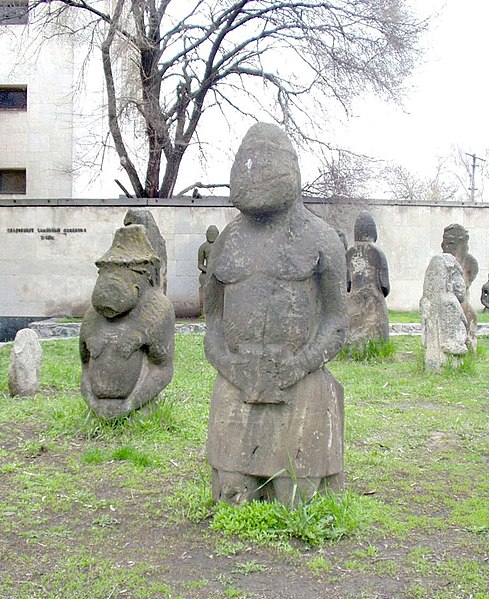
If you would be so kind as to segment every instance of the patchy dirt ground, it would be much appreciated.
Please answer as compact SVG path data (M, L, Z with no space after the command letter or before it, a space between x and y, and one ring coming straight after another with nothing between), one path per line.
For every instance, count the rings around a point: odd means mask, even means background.
M457 529L437 530L436 522L419 534L385 536L374 530L357 538L345 539L317 550L310 550L298 543L288 552L226 539L210 530L207 523L174 522L163 500L179 477L166 477L164 484L154 469L129 470L124 463L80 464L79 456L90 446L86 440L76 438L61 449L45 447L39 442L40 432L35 425L4 425L0 426L0 597L79 597L102 598L176 597L195 598L248 597L270 599L351 598L440 597L489 597L489 590L479 583L468 585L454 575L456 562L462 559L487 564L487 535ZM432 447L455 443L453 438L433 434Z

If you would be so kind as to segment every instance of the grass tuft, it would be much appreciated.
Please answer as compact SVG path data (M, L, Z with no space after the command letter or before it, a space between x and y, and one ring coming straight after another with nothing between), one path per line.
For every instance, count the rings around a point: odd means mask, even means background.
M389 339L390 340L368 340L360 344L348 343L344 346L338 355L338 359L343 360L351 360L359 362L379 362L393 357L396 351L396 347L393 341Z
M283 505L276 501L270 502L255 501L238 507L220 503L216 508L211 528L228 536L235 535L242 539L261 543L274 542L286 542L296 539L311 547L319 547L329 540L336 540L353 533L367 520L366 499L350 492L339 495L329 493L317 494L307 503L302 502L295 508Z
M151 434L162 430L173 431L178 428L177 403L174 398L165 398L164 400L154 401L133 413L115 418L109 419L102 418L91 411L87 412L83 422L79 424L79 431L82 436L87 439L109 439L130 433L133 434Z

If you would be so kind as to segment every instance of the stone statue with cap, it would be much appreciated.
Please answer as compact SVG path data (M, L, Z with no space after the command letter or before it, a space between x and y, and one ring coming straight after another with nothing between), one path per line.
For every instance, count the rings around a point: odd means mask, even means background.
M174 335L174 307L156 283L161 261L147 238L145 226L135 224L117 229L111 248L96 262L98 276L92 295L92 305L85 314L81 326L79 343L82 366L82 394L95 413L107 419L128 414L156 398L160 391L170 383L173 373Z

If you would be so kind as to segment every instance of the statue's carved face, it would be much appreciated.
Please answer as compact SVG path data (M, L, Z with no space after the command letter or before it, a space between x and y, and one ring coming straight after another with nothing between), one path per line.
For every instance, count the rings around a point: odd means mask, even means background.
M243 213L252 216L267 216L286 211L300 196L300 175L297 156L284 132L273 125L259 123L250 129L237 152L230 176L230 193L233 204Z
M111 319L125 314L132 310L138 303L141 294L149 284L147 272L138 271L125 266L115 265L105 265L100 267L98 277L92 295L92 304L97 312L107 318Z
M212 225L207 228L206 234L206 238L208 242L213 243L215 242L219 234L219 232L216 226Z
M445 231L443 235L443 239L441 245L443 252L451 254L458 257L463 258L467 255L468 251L468 236L462 232L456 231Z

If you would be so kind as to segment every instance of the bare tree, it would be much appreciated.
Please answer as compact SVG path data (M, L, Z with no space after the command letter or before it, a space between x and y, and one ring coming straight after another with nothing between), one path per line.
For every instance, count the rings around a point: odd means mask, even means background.
M385 163L365 155L358 154L342 149L337 149L324 156L322 162L322 168L320 174L315 180L304 187L303 193L307 195L342 198L350 200L363 198L367 197L372 182L378 180L378 171Z
M407 0L337 0L330 2L314 0L38 0L34 4L44 6L43 18L58 21L66 32L73 32L73 21L66 17L76 11L76 31L89 32L94 43L99 40L106 86L108 122L113 143L137 197L169 197L173 194L182 159L190 144L198 139L198 126L205 111L216 110L224 116L232 110L249 119L264 115L278 122L297 140L324 143L321 110L335 102L347 109L351 97L369 90L395 98L416 57L418 37L426 24L417 21L408 9ZM141 148L134 144L136 137L128 121L143 131Z
M446 159L439 159L432 175L425 177L420 176L399 165L392 165L386 166L382 173L382 178L386 183L391 193L396 199L408 201L426 201L436 203L446 201L454 200L460 189L459 183L454 175L452 170L448 167Z

